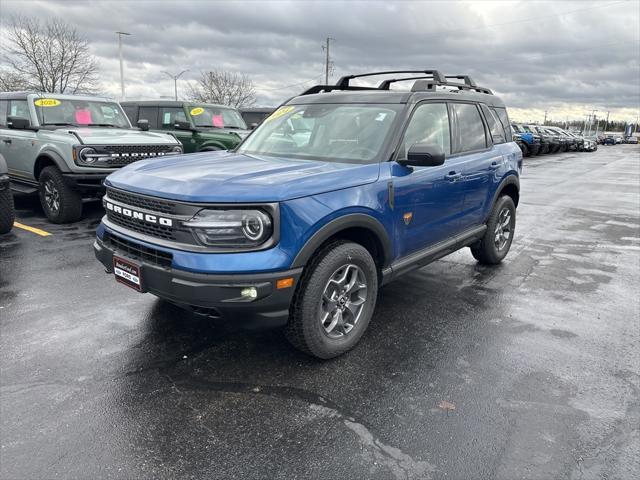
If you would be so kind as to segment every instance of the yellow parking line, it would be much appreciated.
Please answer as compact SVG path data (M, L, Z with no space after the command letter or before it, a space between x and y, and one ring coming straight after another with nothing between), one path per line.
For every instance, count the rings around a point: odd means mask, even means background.
M44 237L49 236L52 234L50 233L45 231L37 228L22 224L18 222L14 222L14 226L22 229L36 234Z

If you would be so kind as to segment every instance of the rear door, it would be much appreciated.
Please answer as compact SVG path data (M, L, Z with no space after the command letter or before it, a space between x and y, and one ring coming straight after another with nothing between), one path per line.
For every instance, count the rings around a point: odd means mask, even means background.
M8 165L9 173L13 176L28 180L33 180L33 170L37 148L37 133L32 130L24 130L8 129L3 131L3 154ZM34 120L31 115L27 99L17 99L15 100L9 100L7 108L7 116L19 117L28 119L33 126Z
M496 170L501 168L504 163L504 159L500 149L495 147L481 111L480 104L456 102L451 104L452 115L455 119L454 152L460 160L464 198L462 212L460 218L460 227L462 231L478 225L483 222ZM501 140L504 144L504 133Z

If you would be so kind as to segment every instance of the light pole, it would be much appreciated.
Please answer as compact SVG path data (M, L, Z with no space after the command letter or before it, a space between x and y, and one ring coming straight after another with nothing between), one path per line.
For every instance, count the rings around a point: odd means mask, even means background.
M164 71L160 72L168 76L174 80L174 92L176 102L178 100L177 87L177 80L185 73L189 71L190 70L186 69L176 75L172 75L171 73Z
M125 94L124 75L123 65L122 42L122 35L130 36L132 34L125 32L118 31L114 33L118 34L119 57L120 67L121 89L121 100L125 100Z
M325 55L325 85L328 85L329 78L330 64L330 41L335 39L331 37L327 37L326 40L326 46L321 47L325 50L326 57Z

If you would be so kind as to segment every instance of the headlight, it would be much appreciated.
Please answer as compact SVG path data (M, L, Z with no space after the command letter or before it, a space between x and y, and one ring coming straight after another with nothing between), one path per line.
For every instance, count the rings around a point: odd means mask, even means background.
M251 248L259 246L271 238L273 234L273 220L267 213L257 209L246 209L220 210L206 209L201 211L190 220L183 223L184 226L190 228L200 243L206 246Z
M82 162L92 164L90 163L94 163L96 159L96 157L92 156L96 154L96 150L93 148L89 147L85 147L80 150L79 154L79 158Z
M183 149L182 146L174 146L171 151L173 153L179 154L183 153Z
M85 146L79 146L74 152L74 157L78 165L93 166L105 166L99 164L101 163L110 160L112 157L111 153L102 151L103 152L99 152L96 148ZM75 153L77 150L77 154Z

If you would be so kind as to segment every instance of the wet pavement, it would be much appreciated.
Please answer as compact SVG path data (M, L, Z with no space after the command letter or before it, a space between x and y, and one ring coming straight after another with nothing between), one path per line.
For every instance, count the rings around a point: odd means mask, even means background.
M568 153L525 159L516 239L505 263L493 269L479 266L465 249L384 287L373 319L358 348L340 358L321 363L290 348L279 331L245 332L230 323L197 318L149 295L138 295L103 273L91 250L93 233L101 215L99 204L87 205L87 219L71 227L48 225L33 199L18 198L18 221L53 233L45 238L20 229L0 238L0 478L195 478L440 479L639 478L640 462L640 149L636 146L601 147L596 153Z

